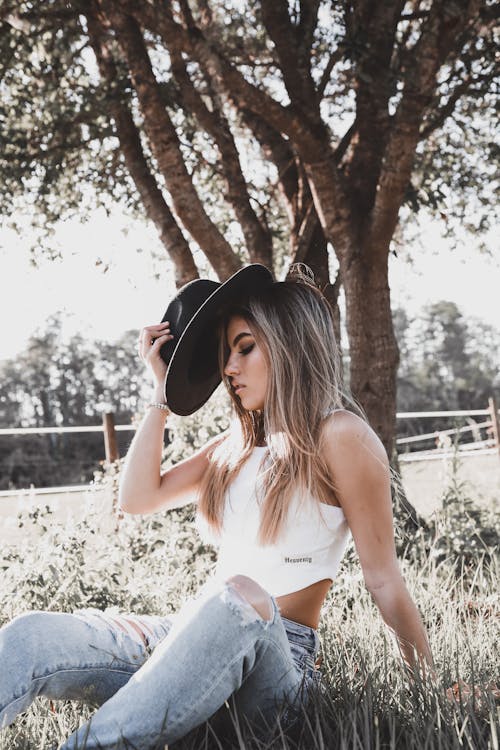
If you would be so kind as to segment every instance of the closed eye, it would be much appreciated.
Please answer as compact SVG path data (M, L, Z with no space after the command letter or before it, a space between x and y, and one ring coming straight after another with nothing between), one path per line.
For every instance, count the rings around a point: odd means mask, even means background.
M253 349L255 345L255 343L252 343L252 344L244 348L240 351L240 355L241 354L244 356L248 355Z

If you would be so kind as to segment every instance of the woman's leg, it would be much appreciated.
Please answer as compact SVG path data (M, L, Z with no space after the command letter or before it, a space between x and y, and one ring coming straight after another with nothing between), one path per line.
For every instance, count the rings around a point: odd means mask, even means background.
M95 610L86 610L72 614L54 613L35 611L17 617L0 630L0 728L9 725L21 711L25 711L38 695L54 699L76 699L99 706L106 701L129 680L150 655L152 642L142 638L131 629L129 634L119 621L124 617L116 615L116 620ZM169 625L167 618L157 618L158 622L154 635L157 639L163 628L165 636Z
M274 601L253 581L238 577L186 605L178 615L168 635L158 646L151 657L112 698L105 703L90 720L67 740L61 750L72 750L85 744L86 749L119 747L119 743L142 750L175 742L215 713L233 693L239 690L246 681L251 681L252 690L241 692L247 719L260 717L270 721L284 700L293 701L299 697L302 687L302 675L293 662L286 632Z

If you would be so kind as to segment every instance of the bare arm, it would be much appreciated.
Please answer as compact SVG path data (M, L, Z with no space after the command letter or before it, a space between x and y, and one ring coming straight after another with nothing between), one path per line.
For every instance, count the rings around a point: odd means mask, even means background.
M133 514L150 513L163 508L175 508L193 500L203 476L208 466L208 457L213 445L223 439L224 435L218 436L192 456L180 462L161 475L161 459L165 426L169 412L152 407L146 413L134 437L127 454L120 480L119 493L119 504L124 511ZM167 323L144 328L139 339L139 354L152 373L155 386L153 401L164 402L163 384L166 372L166 366L159 354L160 347L171 337Z
M337 490L337 497L343 509L357 549L366 585L385 622L396 636L405 662L413 670L418 662L425 672L425 664L432 669L432 657L424 626L420 615L406 587L397 560L394 539L389 467L385 450L375 433L363 420L348 412L337 412L329 417L323 432L322 450Z
M208 467L208 456L212 447L223 438L223 435L217 437L192 456L178 463L161 475L160 468L166 412L151 408L145 416L130 446L122 473L119 490L119 503L121 508L128 513L150 513L160 509L179 507L194 499L202 478Z

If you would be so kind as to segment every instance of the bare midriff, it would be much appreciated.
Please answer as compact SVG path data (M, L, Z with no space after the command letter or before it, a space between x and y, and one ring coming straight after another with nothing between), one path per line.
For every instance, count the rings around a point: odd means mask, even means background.
M323 579L312 584L305 588L287 595L276 597L276 601L280 610L281 615L286 618L310 627L317 629L319 621L321 608L327 593L332 583L332 579Z

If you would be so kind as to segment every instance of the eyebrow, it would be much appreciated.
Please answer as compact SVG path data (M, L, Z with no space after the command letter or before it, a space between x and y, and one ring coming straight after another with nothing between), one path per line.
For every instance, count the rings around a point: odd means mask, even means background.
M241 339L247 336L251 336L253 335L249 332L241 332L234 338L232 346L234 347Z

